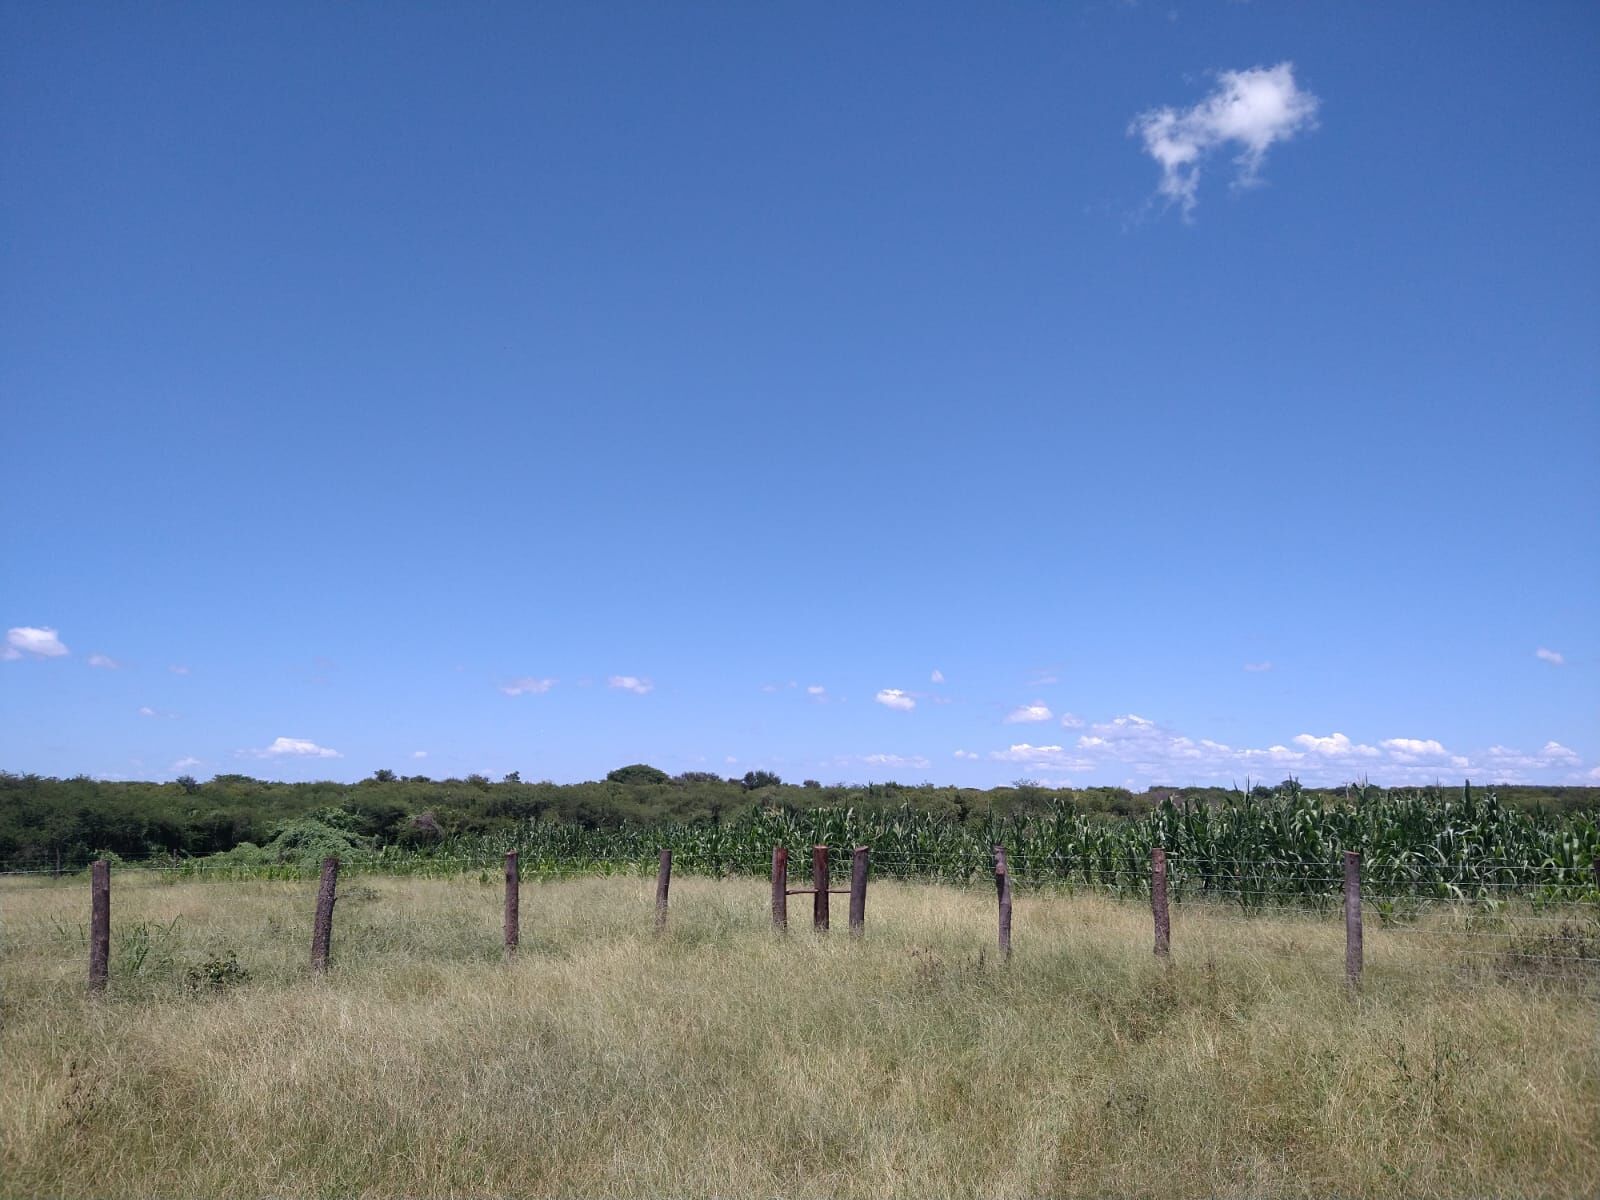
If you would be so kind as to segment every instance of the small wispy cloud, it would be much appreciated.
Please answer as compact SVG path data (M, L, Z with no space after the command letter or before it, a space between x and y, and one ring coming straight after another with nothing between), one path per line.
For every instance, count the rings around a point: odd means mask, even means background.
M169 665L169 670L172 674L180 676L188 676L191 672L190 667L182 664Z
M174 762L169 769L172 773L183 772L203 765L203 761L196 757L189 756L178 759Z
M654 685L650 680L638 677L621 675L613 675L608 678L608 686L614 689L622 690L641 695L646 694L653 690Z
M977 760L981 755L964 749L957 749L953 755L956 759L963 760Z
M876 702L886 707L901 711L909 711L915 708L916 700L901 689L887 688L877 692L874 698Z
M321 746L310 740L296 738L278 737L266 748L243 751L241 753L249 757L264 758L292 757L329 759L343 757L337 750Z
M500 691L507 696L537 695L547 693L557 684L558 680L551 678L520 677L500 686Z
M415 760L425 759L428 755L428 751L424 750L418 750L411 752L410 757Z
M1052 719L1053 713L1042 701L1014 709L1004 719L1005 723L1027 723L1048 721Z
M1564 654L1541 646L1535 652L1535 657L1541 660L1556 666L1561 666L1565 664Z
M1074 713L1068 712L1062 714L1059 719L1059 723L1064 727L1069 728L1081 728L1085 723L1084 719Z
M99 653L90 654L87 660L88 665L93 668L111 670L119 669L121 665L118 661L106 655Z
M140 716L148 718L154 718L160 715L158 711L152 707L148 706L140 706L137 711Z
M1270 660L1252 663L1245 663L1243 667L1243 671L1254 673L1268 672L1273 670L1273 664Z
M936 684L940 684L945 681L945 677L941 670L935 669L931 672L930 681Z
M861 760L864 764L877 766L926 768L931 765L928 759L920 755L906 756L895 754L878 753L863 756Z
M1287 141L1301 131L1314 128L1320 99L1296 83L1293 64L1287 61L1273 66L1219 72L1215 89L1194 106L1181 110L1166 106L1144 112L1131 123L1128 133L1141 139L1145 150L1161 167L1160 195L1180 206L1187 221L1196 206L1202 163L1214 152L1227 146L1235 150L1235 186L1246 187L1258 182L1267 151L1276 143Z
M826 695L826 688L822 685L808 685L806 689L807 694L814 697L821 697Z
M21 626L8 629L5 641L4 658L12 660L28 657L40 659L66 656L71 652L60 639L56 629L49 627L39 627Z

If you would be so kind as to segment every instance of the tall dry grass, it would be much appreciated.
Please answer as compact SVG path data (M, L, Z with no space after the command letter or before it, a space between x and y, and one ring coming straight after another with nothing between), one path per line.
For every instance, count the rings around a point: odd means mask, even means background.
M1440 937L1369 930L1367 985L1358 1000L1344 994L1342 927L1315 916L1244 919L1225 909L1177 908L1171 966L1153 960L1147 910L1095 897L1018 896L1013 961L993 955L993 893L893 884L873 885L866 940L771 935L759 881L676 880L668 934L652 937L649 881L593 878L525 887L521 954L501 963L495 883L355 878L342 890L329 977L305 976L313 884L132 882L115 882L112 991L98 1004L83 997L85 883L1 883L0 1190L11 1196L1110 1196L1592 1196L1600 1155L1600 1064L1594 987L1567 974L1534 978L1489 953L1521 937L1514 920L1481 937L1435 917L1416 926ZM233 953L251 979L225 987L190 969Z

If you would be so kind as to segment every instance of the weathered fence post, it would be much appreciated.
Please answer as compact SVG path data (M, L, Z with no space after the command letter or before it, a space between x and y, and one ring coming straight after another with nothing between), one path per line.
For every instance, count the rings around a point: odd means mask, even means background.
M869 857L869 848L862 846L854 847L852 859L852 869L849 908L849 926L851 937L861 937L864 931L864 923Z
M1345 970L1347 983L1352 989L1359 988L1363 969L1363 943L1360 856L1358 852L1347 850L1344 854L1344 909L1346 933L1346 955Z
M519 943L520 879L518 851L510 851L505 854L505 889L503 930L505 955L509 958L516 953Z
M1154 953L1158 956L1165 958L1170 956L1170 919L1168 907L1166 851L1159 846L1152 849L1152 904L1155 932L1155 942Z
M108 978L110 921L110 863L102 858L94 862L91 868L91 917L88 988L91 995L102 993L106 989Z
M314 922L311 956L311 969L318 974L327 971L330 951L332 922L338 872L340 863L338 857L328 857L323 861Z
M668 916L668 897L671 874L672 852L669 848L660 850L656 892L656 906L655 929L658 934L665 930Z
M771 889L772 920L775 931L787 932L787 897L788 857L786 848L776 845L773 850L772 862Z
M813 846L813 901L814 932L825 932L829 931L828 849L825 845Z
M1011 953L1012 914L1012 892L1005 847L997 844L994 848L994 866L998 905L998 945L1003 956L1009 960Z

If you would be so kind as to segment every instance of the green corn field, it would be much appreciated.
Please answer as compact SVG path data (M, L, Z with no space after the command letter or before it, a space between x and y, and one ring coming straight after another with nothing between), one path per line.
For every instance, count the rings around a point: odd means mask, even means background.
M873 876L957 883L982 883L992 879L994 846L1005 846L1014 885L1092 888L1133 893L1149 890L1151 849L1165 848L1173 898L1217 898L1247 906L1279 903L1326 904L1341 893L1343 852L1361 854L1363 887L1367 896L1481 900L1512 898L1568 900L1595 896L1600 829L1594 813L1545 818L1512 809L1484 789L1353 790L1348 800L1329 800L1288 783L1268 794L1238 793L1220 805L1170 799L1145 817L1130 820L1076 812L1066 803L1027 817L975 812L962 822L903 807L897 809L756 807L720 823L673 823L603 829L553 822L530 822L510 832L455 838L429 850L391 848L346 860L349 868L430 875L495 870L506 852L516 850L524 876L653 871L660 849L672 850L675 872L766 876L774 846L788 847L792 873L809 874L811 846L832 847L835 873L847 871L849 847L870 846ZM225 857L189 861L186 871L269 875L302 873L308 863L247 867Z

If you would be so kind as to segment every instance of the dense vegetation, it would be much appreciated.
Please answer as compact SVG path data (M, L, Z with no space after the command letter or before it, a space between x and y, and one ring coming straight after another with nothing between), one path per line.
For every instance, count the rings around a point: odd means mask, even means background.
M971 882L990 872L992 846L1004 844L1018 883L1063 882L1136 890L1147 886L1151 848L1167 848L1177 895L1208 894L1243 900L1327 898L1339 892L1341 852L1361 851L1367 885L1375 893L1419 893L1447 897L1592 888L1591 866L1600 856L1600 812L1595 789L1571 789L1539 799L1471 788L1389 791L1367 786L1320 793L1291 782L1247 792L1161 790L1136 796L1120 789L1063 792L1022 785L985 792L950 788L785 786L768 772L730 781L707 775L671 778L648 766L621 767L603 782L566 786L518 781L396 779L386 773L356 785L264 783L236 775L157 786L0 775L0 855L13 867L73 868L98 855L254 875L293 875L313 869L324 855L390 871L435 873L490 869L507 850L518 849L525 871L544 874L645 869L661 848L672 848L679 871L764 874L774 844L790 846L799 871L812 844L871 846L875 873Z

